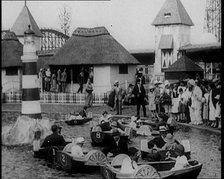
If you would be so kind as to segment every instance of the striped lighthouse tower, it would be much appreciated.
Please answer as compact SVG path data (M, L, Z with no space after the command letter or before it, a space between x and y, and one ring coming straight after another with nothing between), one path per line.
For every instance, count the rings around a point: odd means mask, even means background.
M38 57L36 54L36 49L34 39L34 33L30 28L30 24L27 29L24 33L24 40L23 55L21 58L23 65L23 70L22 68L23 73L22 78L22 115L29 116L27 117L38 119L42 119L41 114L40 97L38 88L37 84L37 61Z

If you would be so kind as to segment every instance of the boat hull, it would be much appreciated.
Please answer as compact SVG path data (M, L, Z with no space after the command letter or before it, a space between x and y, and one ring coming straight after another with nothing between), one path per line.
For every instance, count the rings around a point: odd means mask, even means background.
M92 118L86 118L82 119L74 119L65 121L66 123L67 124L72 126L75 125L82 125L92 120Z

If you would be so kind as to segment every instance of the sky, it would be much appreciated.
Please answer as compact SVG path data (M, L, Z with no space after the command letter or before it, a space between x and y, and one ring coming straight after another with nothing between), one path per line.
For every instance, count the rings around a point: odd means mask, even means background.
M127 49L131 51L140 50L146 51L154 48L155 40L154 36L155 34L155 27L151 24L165 1L166 0L114 0L88 1L84 0L68 1L35 1L31 0L27 1L27 5L39 28L47 28L60 29L59 18L60 9L65 5L71 7L72 17L70 36L77 27L84 27L91 28L99 26L105 26L111 35L121 44ZM192 38L196 38L199 34L203 33L204 18L205 12L206 0L181 0L181 1L192 20L194 24L191 28L191 32ZM2 29L7 30L11 28L24 5L24 1L2 1Z

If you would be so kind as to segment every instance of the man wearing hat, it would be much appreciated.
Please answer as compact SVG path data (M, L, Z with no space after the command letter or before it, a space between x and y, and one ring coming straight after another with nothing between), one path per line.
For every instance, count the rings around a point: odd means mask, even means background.
M59 127L55 124L53 125L52 125L51 129L53 133L45 138L43 144L40 146L43 147L60 146L64 146L63 147L66 145L66 141L64 140L63 136L59 134L59 131L60 127Z
M135 95L137 106L137 116L140 117L140 106L142 106L143 110L144 117L146 117L146 107L145 109L146 95L145 89L143 85L143 83L142 85L140 78L139 80L138 78L137 83L134 88L133 90L133 94Z
M161 148L166 144L165 139L168 131L166 127L165 126L161 126L159 127L160 135L157 137L156 137L148 142L148 148L151 148L152 145L150 144L154 144L154 148L160 149Z
M110 146L106 147L101 151L107 156L108 154L111 155L115 156L122 153L127 154L128 154L128 140L124 139L126 138L121 137L119 132L117 131L118 132L114 132L113 135L112 140L111 138Z
M192 103L190 107L190 113L191 123L197 125L202 124L202 114L201 116L202 112L202 90L196 85L194 80L192 79L188 81L189 90L192 91L191 97L191 101Z

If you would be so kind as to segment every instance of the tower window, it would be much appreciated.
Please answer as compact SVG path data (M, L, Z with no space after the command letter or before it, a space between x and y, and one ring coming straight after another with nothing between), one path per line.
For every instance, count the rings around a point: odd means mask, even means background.
M164 13L164 17L167 18L171 17L171 13Z

